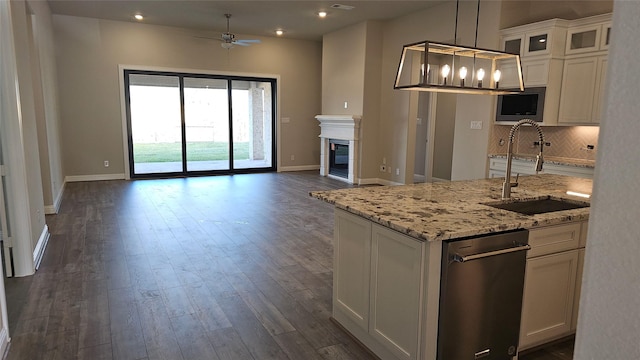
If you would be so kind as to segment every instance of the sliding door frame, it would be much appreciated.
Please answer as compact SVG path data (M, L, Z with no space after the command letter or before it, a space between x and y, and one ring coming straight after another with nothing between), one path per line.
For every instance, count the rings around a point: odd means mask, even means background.
M281 135L279 110L280 106L280 75L274 74L232 72L152 67L144 67L133 65L124 65L119 66L119 75L121 107L125 179L161 178L172 177L200 176L269 172L279 171L281 156ZM233 152L232 141L233 131L231 125L233 118L233 110L230 103L229 104L230 169L226 170L196 171L186 171L185 150L186 143L184 140L185 132L182 128L183 143L183 172L150 174L133 174L133 154L130 150L132 142L130 127L130 116L128 80L128 74L162 75L169 76L178 76L180 80L181 102L181 122L184 128L184 90L183 78L189 78L228 79L228 95L232 90L231 85L233 81L248 81L269 82L272 87L272 101L271 152L271 167L265 168L233 168ZM231 97L227 98L231 103Z

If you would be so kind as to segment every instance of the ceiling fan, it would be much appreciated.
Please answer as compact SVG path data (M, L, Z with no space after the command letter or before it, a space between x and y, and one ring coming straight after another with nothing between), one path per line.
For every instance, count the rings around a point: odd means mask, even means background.
M226 49L231 49L234 45L245 46L249 46L253 43L259 43L262 41L255 39L236 39L234 34L230 32L230 28L229 24L232 14L224 14L227 20L227 27L226 32L222 33L220 39L222 47Z

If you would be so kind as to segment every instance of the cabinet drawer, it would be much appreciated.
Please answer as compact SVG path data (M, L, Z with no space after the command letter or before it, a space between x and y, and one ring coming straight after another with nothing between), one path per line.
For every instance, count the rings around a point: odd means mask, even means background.
M529 235L529 244L532 248L528 252L527 257L529 258L569 250L578 248L580 239L581 223L578 222L565 225L554 226L530 230Z
M584 221L581 226L581 231L580 236L579 247L584 248L586 245L588 229L588 221Z

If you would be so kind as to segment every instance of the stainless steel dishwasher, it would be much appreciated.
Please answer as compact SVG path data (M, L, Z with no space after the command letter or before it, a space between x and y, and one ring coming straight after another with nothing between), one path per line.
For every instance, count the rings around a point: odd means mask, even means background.
M438 327L438 360L511 359L517 352L521 315L526 257L526 252L529 248L527 229L508 232L443 243L443 251L440 296L440 311Z

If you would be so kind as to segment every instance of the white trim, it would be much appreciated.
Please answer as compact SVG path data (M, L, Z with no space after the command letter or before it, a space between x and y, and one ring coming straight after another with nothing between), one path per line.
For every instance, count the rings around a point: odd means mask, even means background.
M431 182L449 182L452 180L438 178L436 177L431 177Z
M276 164L282 164L281 153L281 120L280 116L281 102L281 91L282 82L279 74L240 72L225 71L198 69L182 68L173 68L153 66L147 66L124 64L118 64L121 112L122 124L124 164L124 180L131 180L129 159L128 138L124 84L124 70L143 71L150 71L195 74L217 75L230 76L267 78L275 79L276 83L276 111L273 115L276 137ZM279 173L282 168L278 168ZM86 180L77 180L81 182Z
M280 172L290 172L301 171L318 170L320 169L320 165L303 165L299 166L287 166L279 167L277 171Z
M8 354L10 338L9 337L9 333L7 327L3 327L0 331L0 353L2 357L2 359L6 359Z
M367 179L359 179L358 185L383 185L390 186L405 185L402 183L396 182L388 180L377 178L371 178Z
M34 250L33 257L34 264L36 270L38 269L43 256L47 245L50 238L50 234L48 230L48 227L45 223L43 230L41 234Z
M65 182L74 182L93 181L116 180L125 180L125 176L124 172L119 174L110 174L88 175L83 175L65 176Z
M46 205L44 208L45 214L49 215L56 214L58 213L61 205L62 199L63 194L66 186L66 181L64 181L60 190L54 201L53 205Z
M424 175L419 174L415 174L414 173L413 178L414 183L422 183L426 182L426 176Z

